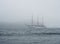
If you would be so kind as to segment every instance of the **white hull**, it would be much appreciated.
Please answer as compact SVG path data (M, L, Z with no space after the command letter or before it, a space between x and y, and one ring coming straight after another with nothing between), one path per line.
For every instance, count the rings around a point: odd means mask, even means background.
M31 33L46 33L47 28L45 27L40 27L28 26L29 30L28 32Z

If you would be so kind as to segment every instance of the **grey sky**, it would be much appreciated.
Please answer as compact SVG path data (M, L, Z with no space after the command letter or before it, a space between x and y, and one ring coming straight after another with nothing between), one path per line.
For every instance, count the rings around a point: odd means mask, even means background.
M0 22L24 22L25 21L26 22L31 21L31 19L30 19L33 12L34 18L35 19L36 19L36 15L39 15L40 19L42 15L44 17L44 21L45 25L47 25L49 27L60 27L60 2L59 4L60 1L58 0L0 0ZM28 20L29 21L27 21L27 20Z

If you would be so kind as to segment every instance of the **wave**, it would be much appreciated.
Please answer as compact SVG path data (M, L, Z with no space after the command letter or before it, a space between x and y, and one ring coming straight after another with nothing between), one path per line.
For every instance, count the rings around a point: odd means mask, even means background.
M0 36L27 36L31 35L29 36L38 35L60 35L60 33L23 33L25 34L18 32L6 32L0 31Z
M19 34L15 33L0 33L0 36L23 36L32 35L30 36L35 35L60 35L60 33L37 33L27 34L23 34L17 33Z
M60 35L60 33L31 33L34 35Z
M23 34L18 33L14 32L10 33L4 32L0 32L0 36L19 36L17 35L22 36Z

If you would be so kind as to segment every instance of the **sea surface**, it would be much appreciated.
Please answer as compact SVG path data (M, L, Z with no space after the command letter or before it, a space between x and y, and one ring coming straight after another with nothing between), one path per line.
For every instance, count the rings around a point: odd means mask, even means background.
M26 31L30 29L26 28L23 29L19 28L9 28L5 27L7 28L3 27L0 27L0 44L60 44L60 28L56 28L56 29L51 28L47 30L47 33L49 32L50 34L39 34L41 33L37 34L35 34L27 33L30 31ZM57 34L56 35L56 33L57 33Z

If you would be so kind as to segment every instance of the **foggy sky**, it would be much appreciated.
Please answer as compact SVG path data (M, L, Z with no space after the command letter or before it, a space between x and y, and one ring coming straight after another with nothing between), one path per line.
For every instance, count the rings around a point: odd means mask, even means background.
M0 22L10 22L13 23L11 22L15 23L14 22L18 23L16 22L23 23L21 22L26 23L31 21L31 17L33 13L34 16L34 20L36 20L36 16L39 15L40 19L39 21L40 21L42 16L44 17L44 24L49 27L60 27L60 0L0 0Z

